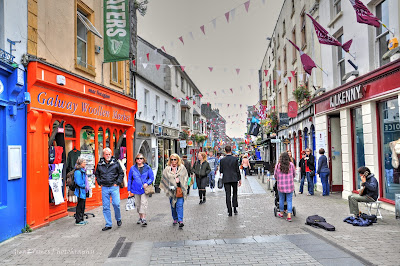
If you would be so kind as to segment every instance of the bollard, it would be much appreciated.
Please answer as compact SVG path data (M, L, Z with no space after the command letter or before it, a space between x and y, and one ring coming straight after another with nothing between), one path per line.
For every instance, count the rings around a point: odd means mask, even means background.
M263 166L262 171L262 183L265 183L265 178L264 173L265 175L264 168Z
M260 179L260 167L258 167L258 179Z

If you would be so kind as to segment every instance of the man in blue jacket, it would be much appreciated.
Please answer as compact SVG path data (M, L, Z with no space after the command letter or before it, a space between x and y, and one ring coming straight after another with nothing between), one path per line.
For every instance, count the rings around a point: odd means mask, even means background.
M348 195L350 213L356 215L360 214L358 206L358 202L375 202L378 198L378 183L374 175L370 172L369 168L363 166L358 169L362 183L361 184L362 189L360 189L359 194Z
M103 151L103 158L101 158L96 168L95 174L98 185L100 185L102 190L102 195L103 213L106 223L106 224L102 231L106 231L112 229L112 222L110 206L110 195L112 199L112 203L114 210L115 214L115 218L118 226L122 226L120 207L120 195L119 188L122 182L123 184L124 173L119 163L116 158L112 156L112 152L110 148L105 148Z

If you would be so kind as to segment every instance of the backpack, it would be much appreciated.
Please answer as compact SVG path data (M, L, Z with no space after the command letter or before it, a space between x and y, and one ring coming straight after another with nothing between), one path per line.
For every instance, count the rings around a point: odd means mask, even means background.
M68 171L66 182L67 185L71 191L76 191L74 190L78 187L75 182L74 174L76 170L75 168L74 170L73 170L69 172Z
M328 231L335 231L335 227L332 225L326 222L325 218L318 215L311 215L313 216L308 216L306 219L306 224L316 228L320 228L324 229Z

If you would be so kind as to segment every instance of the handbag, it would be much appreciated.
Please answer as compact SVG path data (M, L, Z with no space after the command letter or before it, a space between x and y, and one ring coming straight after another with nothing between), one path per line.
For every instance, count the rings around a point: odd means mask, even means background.
M183 192L181 187L177 187L176 190L176 197L178 198L182 198L183 196Z
M193 190L196 190L197 188L197 181L195 177L194 179Z
M153 185L154 184L151 184L147 186L144 190L145 190L145 194L148 195L154 194L155 193L155 189Z
M135 201L134 196L130 196L132 197L128 197L126 204L125 210L127 211L135 209Z
M223 185L222 178L219 178L218 181L218 188L221 189L223 188Z

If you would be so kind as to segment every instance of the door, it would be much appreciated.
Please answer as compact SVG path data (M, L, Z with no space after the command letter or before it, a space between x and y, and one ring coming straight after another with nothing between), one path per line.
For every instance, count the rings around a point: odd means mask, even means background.
M328 147L330 162L331 173L330 178L330 184L332 192L339 192L343 191L343 185L342 162L342 158L341 139L340 116L334 117L329 117L328 120Z

